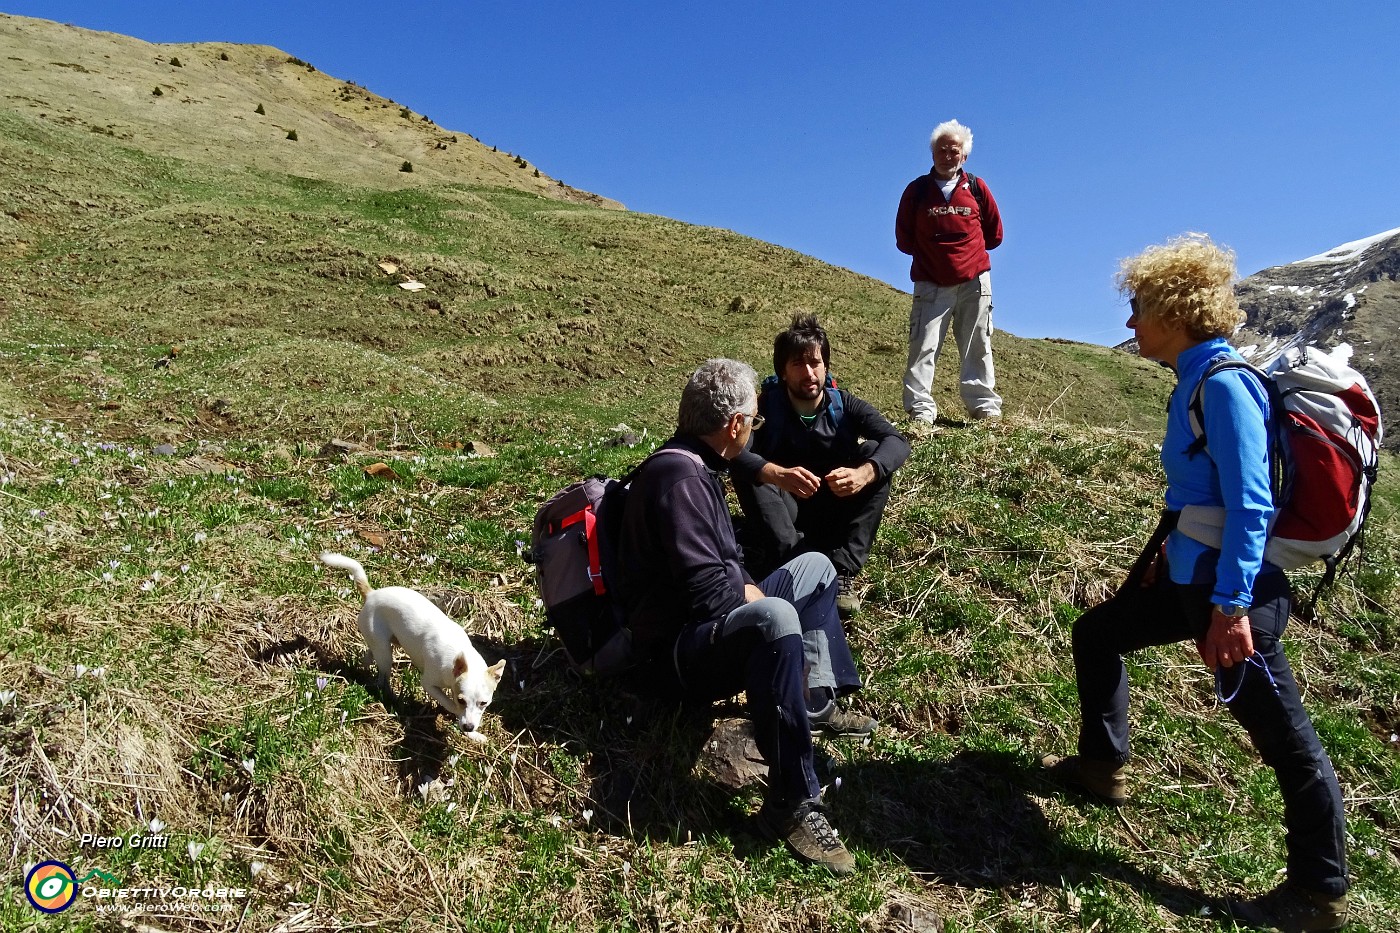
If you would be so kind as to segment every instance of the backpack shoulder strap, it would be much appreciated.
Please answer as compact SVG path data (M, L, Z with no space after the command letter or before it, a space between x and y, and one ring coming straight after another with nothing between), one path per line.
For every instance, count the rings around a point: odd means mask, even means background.
M973 196L978 206L980 215L980 222L983 226L984 235L989 235L987 229L989 209L986 188L978 176L964 170L964 175L966 179L969 191Z
M680 448L663 448L654 451L641 462L630 470L619 480L619 484L624 487L629 486L637 474L652 460L667 454L675 454L684 456L696 463L703 465L703 459L697 454L692 451Z
M834 428L840 428L844 414L844 400L840 389L833 387L829 387L825 390L829 400L828 411L833 421Z
M1193 389L1188 405L1188 419L1195 439L1187 449L1188 457L1208 448L1208 440L1205 433L1203 397L1205 384L1212 376L1227 370L1243 370L1252 373L1264 388L1270 400L1270 418L1278 417L1276 389L1271 378L1260 369L1245 361L1222 355L1211 361L1204 373Z
M978 204L980 211L984 219L989 211L987 191L984 184L979 177L969 172L964 171L968 182L969 190L973 195Z

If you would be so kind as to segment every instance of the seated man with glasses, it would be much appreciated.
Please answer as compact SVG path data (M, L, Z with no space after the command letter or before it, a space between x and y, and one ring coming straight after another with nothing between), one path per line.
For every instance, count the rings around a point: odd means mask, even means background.
M746 517L742 540L749 570L759 576L803 552L825 553L840 575L839 612L848 619L861 608L854 581L864 566L888 500L892 475L910 456L910 443L873 405L829 383L831 349L827 335L814 314L800 314L774 339L774 376L766 380L758 401L759 416L749 448L734 461L735 491Z
M837 575L829 559L818 553L804 554L790 561L756 584L743 566L721 480L730 462L746 447L758 416L754 370L740 361L710 359L694 373L682 393L676 435L634 473L621 518L617 594L633 639L634 654L654 673L673 681L685 699L708 703L745 692L759 750L769 769L767 795L757 819L765 834L785 842L800 859L842 873L854 870L854 860L828 822L815 769L813 732L864 735L875 729L876 721L842 708L836 701L862 685L836 607Z

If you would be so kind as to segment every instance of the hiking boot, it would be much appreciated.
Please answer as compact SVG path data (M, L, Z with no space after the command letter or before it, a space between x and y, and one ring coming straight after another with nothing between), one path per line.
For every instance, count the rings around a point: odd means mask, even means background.
M865 736L873 732L878 725L878 721L871 717L843 708L833 699L819 712L809 712L809 721L813 736Z
M761 832L770 839L784 842L793 855L805 863L822 866L836 874L851 873L855 867L854 859L839 838L826 817L826 807L816 801L808 801L801 804L795 809L767 802L759 810L756 821Z
M1234 920L1251 928L1279 931L1283 933L1304 933L1308 931L1331 931L1340 929L1346 922L1348 910L1347 894L1335 895L1305 889L1286 880L1271 891L1248 901L1229 900L1227 907Z
M843 574L839 576L838 594L835 603L839 616L843 621L848 620L858 613L862 605L860 597L856 594L854 576Z
M1088 759L1077 755L1065 757L1048 755L1041 759L1041 764L1051 778L1059 783L1083 790L1109 804L1115 806L1123 805L1128 799L1126 787L1126 773L1124 767L1110 762Z

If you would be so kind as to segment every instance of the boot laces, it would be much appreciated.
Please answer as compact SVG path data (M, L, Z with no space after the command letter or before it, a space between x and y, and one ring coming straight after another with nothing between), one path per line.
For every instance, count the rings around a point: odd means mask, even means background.
M809 805L807 811L801 818L813 835L824 853L839 849L843 846L825 814L827 809L825 805L814 803Z

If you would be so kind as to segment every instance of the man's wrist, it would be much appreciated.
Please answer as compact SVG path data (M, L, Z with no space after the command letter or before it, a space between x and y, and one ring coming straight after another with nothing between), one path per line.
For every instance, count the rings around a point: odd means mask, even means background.
M1249 606L1235 606L1216 603L1213 607L1214 612L1230 620L1236 620L1247 615L1249 610Z

